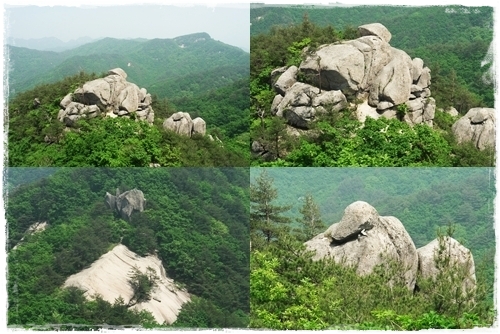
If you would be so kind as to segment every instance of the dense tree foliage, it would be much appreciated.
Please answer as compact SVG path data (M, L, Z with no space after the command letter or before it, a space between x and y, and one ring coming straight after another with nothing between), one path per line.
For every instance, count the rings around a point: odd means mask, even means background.
M162 129L162 117L168 117L176 111L169 102L157 97L154 101L153 107L157 114L155 125L150 126L145 122L122 118L105 118L83 119L79 121L77 130L65 131L64 126L57 118L60 102L66 94L87 81L96 78L95 74L89 75L81 72L77 75L66 78L58 83L41 85L34 89L20 94L9 102L8 147L8 162L10 166L51 166L146 167L153 163L158 163L162 166L248 166L248 147L243 124L247 118L244 115L245 105L240 102L249 100L243 96L244 90L228 100L213 102L212 119L221 129L214 128L213 133L224 142L212 141L207 137L195 136L188 138ZM229 113L228 117L216 113L216 108L225 105L221 110ZM224 122L216 123L218 119L230 119L231 126L226 127ZM34 98L39 98L41 104L37 106L33 105Z
M339 169L268 169L265 176L277 180L268 186L276 192L275 206L283 202L292 203L309 192L329 202L320 205L324 220L331 221L329 211L335 207L335 223L339 219L345 206L356 200L368 200L367 195L378 196L378 201L371 200L381 215L393 215L399 218L419 247L426 238L443 240L444 235L453 235L473 250L476 262L477 289L462 293L461 281L466 276L459 268L451 266L446 253L439 253L438 266L443 272L435 279L419 280L419 290L410 291L403 282L394 281L394 270L401 270L396 264L389 262L384 266L377 267L372 274L360 278L352 268L327 260L312 261L312 253L304 251L303 236L290 233L280 235L271 242L257 249L252 246L251 254L250 301L251 305L250 326L256 328L305 330L320 329L346 329L415 330L433 328L471 328L479 326L491 326L494 316L492 295L493 289L491 270L494 266L492 257L485 261L477 256L480 245L469 243L474 237L463 233L463 223L456 224L456 230L438 228L448 223L415 229L416 222L439 221L429 216L454 210L446 200L439 200L435 195L431 198L421 196L423 189L443 189L443 193L459 205L462 184L454 184L460 179L488 181L488 171L481 169L470 170L412 169L371 169L361 174L359 170ZM413 211L411 206L403 205L413 196L431 205L413 219L407 219L408 214ZM473 220L475 229L484 228L493 235L491 215L487 220ZM252 169L253 186L262 176L262 170ZM485 198L491 203L493 193L491 184ZM299 217L296 210L290 210L289 217ZM494 239L488 245L494 253ZM484 209L475 208L478 215ZM254 227L251 215L251 234ZM402 217L401 212L408 213ZM416 177L415 173L423 174Z
M260 142L267 150L266 161L256 157L251 165L272 166L367 166L494 166L494 149L490 148L480 152L468 143L458 145L451 131L451 126L457 119L439 110L455 106L462 116L472 107L484 106L493 107L493 83L487 80L489 65L487 58L488 47L492 40L492 7L470 8L470 15L458 14L465 10L461 7L450 7L446 12L444 7L324 7L277 7L256 5L251 11L251 55L250 59L251 139ZM271 86L271 72L278 67L300 64L304 47L311 51L320 45L357 37L356 25L379 22L385 25L392 33L391 45L405 51L412 57L420 57L432 71L432 95L436 100L438 109L433 127L419 125L411 127L396 120L367 120L365 124L358 123L353 114L354 107L318 117L311 129L297 138L291 137L283 120L279 121L269 113L275 93ZM361 101L352 100L354 106Z
M51 176L18 186L9 192L7 201L8 295L8 325L70 323L86 325L106 323L112 325L132 324L157 327L150 315L130 311L122 299L110 304L98 298L93 301L85 301L80 292L61 288L67 277L84 269L119 242L141 255L155 253L162 259L167 275L186 288L195 297L181 312L177 326L202 327L245 327L248 320L249 300L248 168L210 169L178 168L113 168L76 168L61 169ZM132 214L130 221L123 220L104 205L105 192L113 192L118 187L122 190L137 188L143 191L148 202L145 211ZM134 282L138 292L137 301L147 296L151 281L148 275L144 280L141 273ZM27 235L26 230L36 222L48 222L48 227L42 232ZM9 167L8 174L20 175L20 171Z
M277 206L272 203L278 196L277 190L273 186L273 179L269 177L265 170L255 179L255 183L250 186L250 195L251 209L250 213L251 223L251 239L254 248L259 248L263 245L269 244L283 234L289 232L282 227L291 220L282 214L291 208L284 206Z

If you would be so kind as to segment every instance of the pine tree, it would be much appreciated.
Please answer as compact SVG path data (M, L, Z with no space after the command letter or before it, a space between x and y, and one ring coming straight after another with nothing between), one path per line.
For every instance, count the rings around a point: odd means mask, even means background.
M320 215L319 207L314 201L313 197L310 193L305 196L305 201L303 206L299 211L302 215L302 217L296 220L302 225L302 236L304 240L308 240L315 236L323 231L325 227Z
M268 244L272 241L277 239L281 233L287 233L287 225L291 220L287 217L283 216L282 213L287 211L292 207L288 206L279 206L272 203L278 196L277 190L273 186L273 180L268 174L266 170L263 170L250 187L250 200L251 204L250 213L250 227L252 247L259 248L263 245Z

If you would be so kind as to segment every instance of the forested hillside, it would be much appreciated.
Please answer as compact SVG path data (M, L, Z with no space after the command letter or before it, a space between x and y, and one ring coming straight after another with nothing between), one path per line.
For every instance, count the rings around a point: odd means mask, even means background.
M63 78L80 72L99 73L118 67L125 69L131 81L159 96L168 98L179 97L179 92L185 91L195 95L214 88L219 88L246 76L248 72L248 54L240 49L214 40L206 32L169 39L140 39L126 40L106 38L59 53L8 46L9 62L9 95L14 95L32 88L39 84L56 82ZM203 72L212 72L211 80L203 82L198 82ZM186 89L188 84L193 84Z
M248 146L248 119L249 111L248 88L248 73L249 55L240 49L214 40L206 33L198 33L170 39L145 39L123 40L106 38L62 52L51 52L8 46L9 62L9 165L14 166L145 166L153 164L164 166L247 166L249 157ZM86 82L101 77L112 68L124 68L130 82L144 88L152 95L154 111L157 119L155 127L147 128L136 122L124 120L91 120L80 122L80 134L63 132L64 127L57 119L59 105L64 97ZM193 118L200 117L206 121L207 137L189 140L175 134L165 134L161 126L164 120L177 111L188 112ZM208 134L221 141L209 141ZM33 104L36 98L41 104ZM91 157L93 151L99 157Z
M427 168L421 169L369 168L251 168L251 203L250 216L252 249L251 254L251 327L279 329L374 329L411 330L431 328L471 328L475 326L491 326L495 312L493 308L495 241L493 200L495 196L494 170L487 168ZM449 272L430 287L415 290L409 293L407 288L388 287L387 283L396 267L387 268L362 277L354 270L325 259L311 261L314 255L304 251L303 242L317 236L318 242L327 236L327 228L341 220L347 206L358 201L364 201L373 206L381 216L391 216L399 219L418 249L439 236L450 235L473 252L478 288L472 305L454 303L452 293L459 285L459 279L451 283L450 278L456 279L461 274ZM372 232L364 229L352 245L362 245L363 237ZM375 250L366 250L366 257Z
M154 252L162 259L167 275L186 288L191 295L191 302L184 305L173 327L245 327L248 321L249 303L248 169L238 168L216 169L173 168L117 169L96 168L80 169L60 169L52 175L10 190L6 199L8 267L8 325L74 324L62 328L79 328L77 324L90 326L99 324L156 326L150 315L129 310L123 302L109 303L101 299L87 302L79 290L60 288L67 277L82 270L120 242L141 256ZM105 206L105 192L114 193L117 187L121 192L135 188L142 190L146 199L145 211L133 213L130 220L125 220ZM45 230L31 234L25 232L35 222L47 222L48 226ZM8 174L17 179L25 171L9 168Z
M493 19L491 7L411 7L365 6L343 7L287 6L268 6L254 5L251 10L251 42L250 87L252 120L251 135L255 157L253 164L265 166L329 166L333 167L354 166L492 166L494 162L494 148L479 152L467 143L459 143L451 129L453 124L473 107L494 107L494 90L491 78L491 45L493 38ZM346 108L314 116L307 132L288 128L290 121L272 116L279 100L273 100L277 93L273 89L280 72L270 73L277 68L297 66L322 45L352 40L359 37L357 26L377 22L383 25L392 33L391 46L403 50L412 58L419 57L430 70L430 96L435 100L436 108L432 127L418 124L411 127L399 121L409 112L405 105L399 105L396 114L398 119L370 119L362 126L355 117L355 110L364 101L351 97ZM445 111L452 107L456 108L459 114L453 117ZM299 71L299 78L307 75ZM301 52L307 47L307 52Z
M9 166L70 166L145 167L155 163L161 166L248 166L248 97L243 79L228 86L210 91L190 99L179 99L178 105L188 108L193 117L200 116L204 117L207 123L207 136L194 136L190 138L163 129L162 124L166 118L180 110L167 100L153 97L152 107L155 112L155 123L151 126L143 121L137 122L133 119L121 118L105 118L81 119L78 124L78 131L68 131L58 117L61 102L66 95L90 80L97 79L99 75L81 73L65 78L57 83L40 85L34 89L17 95L9 101L8 148ZM218 138L223 142L210 140L208 134ZM213 95L221 97L214 101ZM34 104L35 99L39 101L40 105Z

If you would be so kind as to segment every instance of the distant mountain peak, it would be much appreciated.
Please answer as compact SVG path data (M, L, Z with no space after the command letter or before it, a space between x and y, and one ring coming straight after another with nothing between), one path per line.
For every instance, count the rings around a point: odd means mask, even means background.
M212 39L210 35L207 33L203 32L201 33L195 33L177 37L173 39L177 44L183 47L199 42L207 41Z

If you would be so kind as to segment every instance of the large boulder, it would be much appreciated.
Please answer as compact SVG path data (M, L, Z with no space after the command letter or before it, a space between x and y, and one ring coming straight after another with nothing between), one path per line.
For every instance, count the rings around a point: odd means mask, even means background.
M119 244L95 261L88 267L68 277L64 283L63 288L76 287L84 291L84 296L89 300L95 300L97 295L110 303L114 303L118 297L123 298L125 304L131 303L135 292L129 283L131 274L136 270L146 274L151 269L158 279L156 287L150 291L151 300L131 304L130 309L138 311L145 310L150 311L155 320L160 324L166 323L171 324L176 321L178 315L183 305L190 301L190 295L185 289L181 289L173 279L169 278L161 260L155 255L150 255L143 257L133 252L123 245Z
M307 249L316 252L312 259L317 260L327 257L332 258L337 262L356 268L358 275L366 275L372 273L376 266L385 266L389 259L395 261L399 266L399 272L393 279L401 281L410 289L414 289L417 273L418 259L415 245L402 224L397 218L388 216L380 216L374 207L365 202L359 201L353 203L346 208L341 221L331 226L323 233L306 242Z
M453 124L452 131L458 143L468 142L472 142L477 149L482 150L488 147L495 147L495 109L491 108L472 108L466 114Z
M366 36L373 35L379 37L389 44L390 41L392 36L388 29L386 27L379 23L371 23L373 24L369 24L363 25L358 27L358 32L359 32L361 36Z
M412 82L412 67L413 67L411 58L403 51L393 48L392 51L392 59L382 70L378 75L370 91L369 103L372 105L376 105L381 101L388 101L396 105L402 104L409 100Z
M206 131L206 125L205 121L201 118L195 118L195 120L192 120L190 114L185 112L176 112L164 121L163 126L164 130L172 131L180 135L191 137L194 133L198 133L204 135Z
M408 107L408 113L404 115L404 121L411 125L419 124L424 123L432 126L432 122L435 116L436 104L434 98L419 98L421 97L410 100L406 104Z
M458 271L463 280L460 285L461 285L463 293L471 292L475 289L476 285L475 269L474 260L471 251L462 245L456 240L450 237L443 237L440 244L440 239L435 239L428 244L418 249L417 250L419 261L419 275L423 278L437 279L441 271L445 269L437 264L439 258L444 261L449 261L448 266ZM447 273L441 273L447 276Z
M78 88L64 97L60 104L63 109L59 113L58 118L68 126L73 126L74 122L82 117L96 117L102 113L111 117L131 117L133 114L137 120L144 120L151 124L154 122L154 112L151 106L152 101L151 96L144 88L140 89L137 85L126 81L127 75L121 68L116 68L109 71L106 77L97 79L84 83L82 87ZM75 113L75 104L93 107L87 110L86 114L92 114L89 116L82 116L83 107L78 107Z
M276 116L283 117L287 120L288 124L297 128L307 129L310 122L314 120L317 114L325 113L333 111L339 111L347 106L346 98L341 91L322 91L318 88L308 84L297 82L287 90L285 95L282 99L278 99L279 103L275 106Z
M315 86L327 90L340 90L347 95L352 95L359 90L359 83L363 81L365 67L364 56L360 50L354 46L346 43L347 44L331 44L320 48L312 55L306 58L300 65L300 70L308 80Z
M107 192L105 196L105 201L108 207L118 213L125 220L130 220L130 217L135 210L140 212L144 211L146 200L142 191L137 189L134 189L120 193L119 189L116 190L116 196L111 194Z
M194 119L193 120L193 134L199 134L203 136L206 134L206 123L202 118L198 117Z
M276 92L281 95L285 95L286 90L290 88L297 81L296 78L298 72L298 68L295 66L291 66L282 74L279 77L273 86Z

